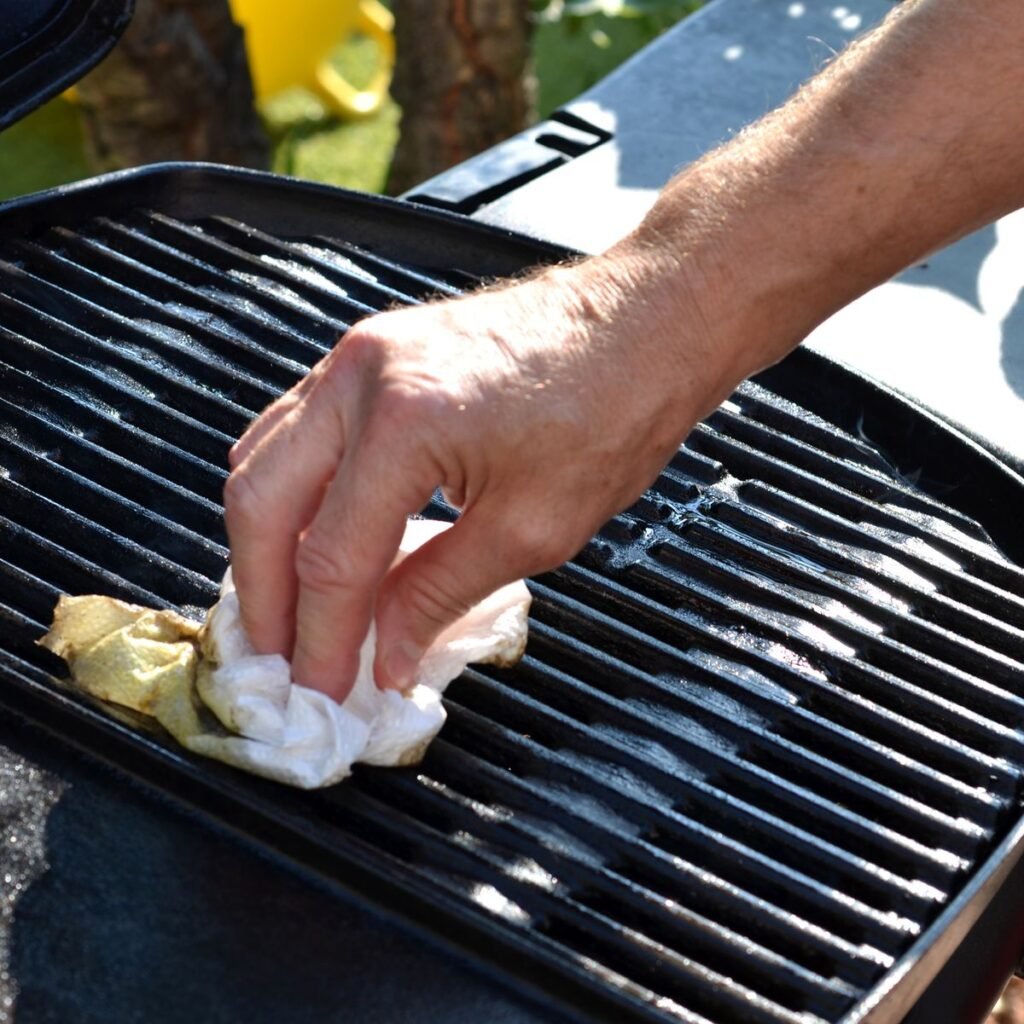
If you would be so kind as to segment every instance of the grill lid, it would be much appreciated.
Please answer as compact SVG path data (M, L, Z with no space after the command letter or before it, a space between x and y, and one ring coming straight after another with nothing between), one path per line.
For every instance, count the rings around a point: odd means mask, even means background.
M128 25L134 6L134 0L0 0L0 129L8 127L78 80L108 53Z

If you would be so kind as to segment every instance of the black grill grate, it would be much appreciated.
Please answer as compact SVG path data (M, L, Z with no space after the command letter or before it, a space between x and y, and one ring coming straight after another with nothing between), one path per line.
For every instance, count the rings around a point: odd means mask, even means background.
M1013 819L1024 754L1019 716L1024 700L1024 577L974 522L899 475L875 446L750 383L701 426L638 505L609 524L574 563L537 581L529 654L515 672L471 671L449 690L450 722L419 768L400 771L362 770L341 788L297 794L190 759L157 739L119 732L118 760L157 765L166 786L216 789L235 824L355 888L386 887L391 905L577 1007L594 1018L731 1022L835 1022L856 1005L949 903ZM5 698L37 712L49 701L69 720L92 721L101 748L119 728L52 685L58 665L34 645L60 592L105 592L136 601L194 609L211 604L226 560L219 503L227 447L257 411L323 353L346 325L371 310L456 290L470 279L465 270L429 271L331 237L276 235L226 217L187 218L133 211L10 236L0 243L0 660L11 683Z

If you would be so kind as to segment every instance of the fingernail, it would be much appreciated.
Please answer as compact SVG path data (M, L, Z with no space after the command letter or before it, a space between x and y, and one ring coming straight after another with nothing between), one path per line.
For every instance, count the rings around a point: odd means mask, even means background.
M386 678L383 682L385 688L404 690L410 687L414 681L416 671L424 653L422 649L407 641L402 641L391 648L386 657L384 663Z

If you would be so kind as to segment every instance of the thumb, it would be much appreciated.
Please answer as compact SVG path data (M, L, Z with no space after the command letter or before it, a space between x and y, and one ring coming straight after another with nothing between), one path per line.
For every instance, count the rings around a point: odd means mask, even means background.
M482 504L466 513L451 527L408 556L388 574L378 593L376 609L377 645L374 675L381 688L405 689L412 684L417 666L429 646L443 630L500 587L530 573L549 568L559 560L549 563L531 543L516 543L495 516L489 515Z

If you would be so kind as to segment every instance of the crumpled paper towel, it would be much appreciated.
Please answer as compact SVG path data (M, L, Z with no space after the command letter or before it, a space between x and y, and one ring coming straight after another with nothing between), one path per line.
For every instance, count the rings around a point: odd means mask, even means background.
M372 675L376 636L372 627L360 652L360 665L354 688L342 704L322 693L291 682L289 662L280 655L257 655L242 626L238 600L229 569L222 584L220 598L202 625L171 612L148 609L98 595L59 598L50 632L39 642L69 662L73 684L85 692L154 717L187 749L277 781L307 789L329 785L345 778L356 761L378 765L403 765L418 762L446 719L440 693L472 661L511 666L520 658L525 647L530 594L522 581L501 588L441 634L424 655L413 686L405 693L378 690ZM410 519L400 549L400 559L449 526L443 523Z

